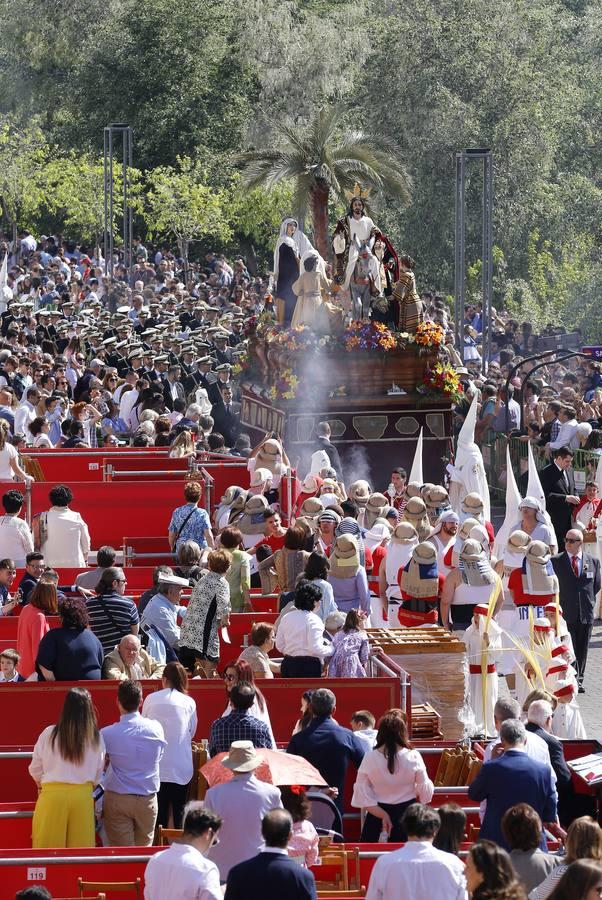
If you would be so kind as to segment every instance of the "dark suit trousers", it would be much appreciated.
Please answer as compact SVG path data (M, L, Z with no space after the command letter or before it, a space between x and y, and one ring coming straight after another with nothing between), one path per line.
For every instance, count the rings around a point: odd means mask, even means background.
M567 623L567 627L572 639L576 660L574 664L577 671L579 685L583 682L588 652L588 648L593 626L592 624L578 623Z

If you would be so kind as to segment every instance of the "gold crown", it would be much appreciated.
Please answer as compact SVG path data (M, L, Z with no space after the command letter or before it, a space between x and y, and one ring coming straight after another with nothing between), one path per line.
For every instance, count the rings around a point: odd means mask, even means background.
M363 200L367 200L371 192L371 188L366 188L363 192L358 182L356 182L353 191L345 191L345 195L348 200L352 200L358 198Z

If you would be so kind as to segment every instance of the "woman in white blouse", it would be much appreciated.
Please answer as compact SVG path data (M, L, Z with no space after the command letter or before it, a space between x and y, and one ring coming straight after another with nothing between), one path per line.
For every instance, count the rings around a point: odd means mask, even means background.
M295 608L286 613L279 622L276 638L276 647L284 656L281 668L281 677L316 678L321 677L323 661L333 653L332 645L327 645L324 640L324 624L316 612L322 600L322 589L315 584L302 579L298 584L295 590L294 604Z
M58 723L44 729L35 745L29 771L40 791L34 813L32 827L32 848L47 848L93 847L95 843L93 788L98 783L104 769L105 747L97 726L97 721L90 693L85 689L73 688L68 691Z
M173 828L181 828L188 786L192 778L193 770L191 744L197 728L197 713L195 700L188 695L188 678L185 668L178 662L169 662L165 667L162 677L163 690L149 694L143 703L142 714L161 723L167 743L164 754L159 764L160 786L157 798L158 804L157 825L169 827L170 807L173 812Z
M400 824L403 813L408 806L417 801L428 805L434 793L434 785L428 777L424 762L419 752L411 748L406 722L399 710L391 710L384 714L379 723L375 748L365 755L358 771L352 799L352 806L363 808L366 813L360 841L369 843L378 842L381 831L387 832L389 842L403 842L408 839Z

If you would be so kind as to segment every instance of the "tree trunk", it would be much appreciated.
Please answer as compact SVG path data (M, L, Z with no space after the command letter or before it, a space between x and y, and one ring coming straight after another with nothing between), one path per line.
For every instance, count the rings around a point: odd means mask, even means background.
M328 236L328 210L329 188L326 184L315 183L312 189L310 197L312 216L314 239L316 248L326 262L330 257L330 244Z

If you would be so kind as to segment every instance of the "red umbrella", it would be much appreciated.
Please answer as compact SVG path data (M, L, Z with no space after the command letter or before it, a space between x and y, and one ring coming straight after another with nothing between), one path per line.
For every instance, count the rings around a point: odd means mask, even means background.
M327 786L319 771L304 758L288 753L263 748L259 748L255 751L262 759L261 763L253 772L259 780L279 786L299 784L305 786ZM234 773L228 768L221 765L221 761L228 753L220 753L214 757L200 769L210 787L232 780Z

